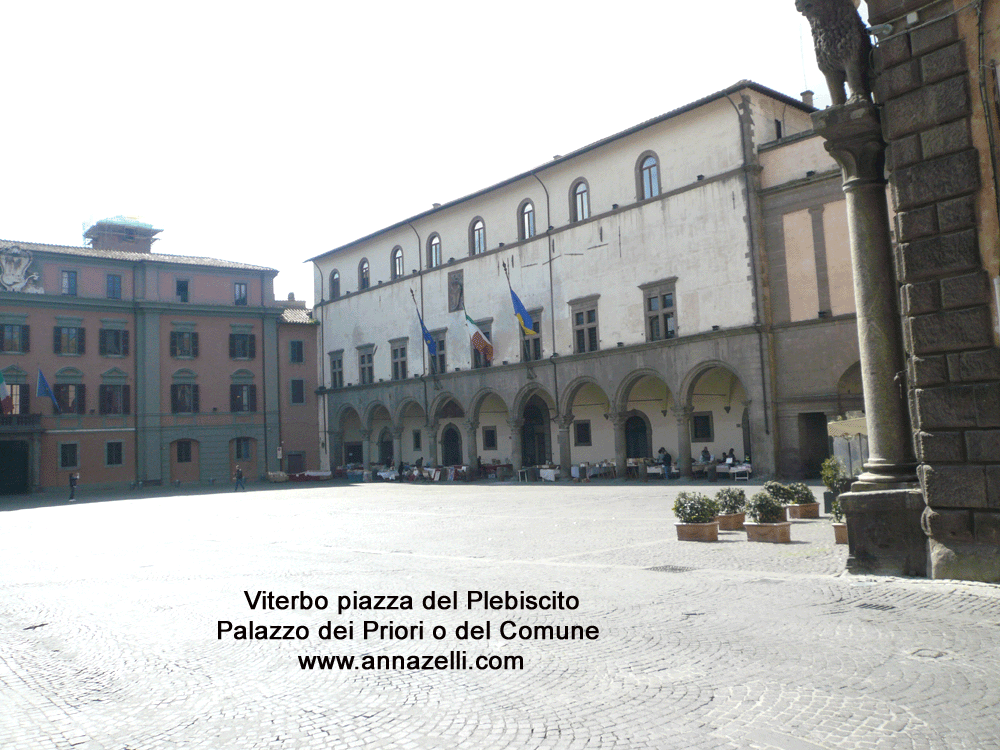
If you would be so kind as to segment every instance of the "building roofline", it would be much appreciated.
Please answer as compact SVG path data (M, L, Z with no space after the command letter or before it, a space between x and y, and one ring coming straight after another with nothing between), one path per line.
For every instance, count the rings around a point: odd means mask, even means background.
M816 112L816 108L794 98L747 79L743 79L728 87L597 141L534 168L475 192L435 207L383 228L350 242L302 261L306 263L346 250L413 222L471 200L529 177L612 142L632 135L642 130L714 102L744 89L749 89L807 113Z

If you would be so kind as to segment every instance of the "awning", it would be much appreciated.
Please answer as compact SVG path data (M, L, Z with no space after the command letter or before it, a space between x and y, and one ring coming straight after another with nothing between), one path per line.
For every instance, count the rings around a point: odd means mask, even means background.
M867 436L867 426L865 416L837 421L832 421L828 423L828 435L832 437L841 437L850 438L856 435L862 434Z

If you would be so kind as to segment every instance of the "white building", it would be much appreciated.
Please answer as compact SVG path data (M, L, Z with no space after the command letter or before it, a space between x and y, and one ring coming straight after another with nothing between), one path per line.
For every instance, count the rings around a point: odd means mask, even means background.
M826 417L845 411L838 397L843 373L858 360L840 174L810 131L810 105L745 81L469 196L453 201L313 258L322 347L320 377L327 406L325 430L330 464L413 461L422 456L428 464L561 464L567 477L569 465L651 456L664 446L684 471L705 446L715 456L734 448L737 458L749 456L758 474L803 473L827 452L818 432ZM494 359L488 364L470 344L466 313L493 342ZM512 288L534 319L537 336L525 336L514 316L504 265ZM438 348L433 359L425 347L414 299ZM819 358L838 353L827 368Z

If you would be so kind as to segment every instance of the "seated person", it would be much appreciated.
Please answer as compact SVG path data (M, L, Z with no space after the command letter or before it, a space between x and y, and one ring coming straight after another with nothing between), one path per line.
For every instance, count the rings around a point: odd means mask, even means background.
M734 452L734 449L731 448L726 456L726 464L735 464L736 460Z
M703 463L708 463L713 460L713 456L709 451L707 447L704 447L701 453L700 460Z
M660 447L658 454L658 462L662 465L668 470L672 464L672 455L668 453L664 447Z

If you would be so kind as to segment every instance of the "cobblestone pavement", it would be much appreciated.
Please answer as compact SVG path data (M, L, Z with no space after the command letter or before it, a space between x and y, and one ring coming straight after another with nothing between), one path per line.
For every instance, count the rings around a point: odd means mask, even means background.
M842 575L846 549L834 545L827 520L794 522L791 545L749 544L742 532L721 532L719 544L677 542L670 510L677 484L582 485L318 485L257 491L65 504L0 513L0 749L129 750L263 748L566 748L754 748L760 750L815 750L819 748L997 748L1000 741L1000 586ZM523 657L523 669L301 669L298 656L394 656L446 657L453 652L467 657ZM580 601L576 610L466 609L468 592L573 595ZM309 627L306 640L238 640L218 633L219 621ZM330 597L326 610L250 610L244 590ZM337 611L337 595L413 596L413 611ZM424 624L424 638L363 639L365 620L393 626ZM597 626L598 639L540 640L533 628L548 625ZM424 610L420 599L458 591L460 609ZM320 640L319 627L354 624L354 640ZM458 640L458 625L491 625L491 639ZM504 639L498 631L508 620L532 638ZM430 633L435 625L447 629L440 641Z

